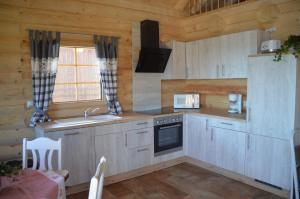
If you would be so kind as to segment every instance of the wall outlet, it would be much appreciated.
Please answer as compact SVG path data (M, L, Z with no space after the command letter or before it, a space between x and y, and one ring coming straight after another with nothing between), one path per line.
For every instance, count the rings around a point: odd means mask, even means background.
M28 100L26 103L26 108L31 109L29 108L33 108L33 100Z

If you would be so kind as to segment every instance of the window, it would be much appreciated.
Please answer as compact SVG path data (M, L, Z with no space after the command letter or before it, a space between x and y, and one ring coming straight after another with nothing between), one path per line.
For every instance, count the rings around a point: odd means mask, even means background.
M100 81L100 72L98 67L96 63L96 57L95 48L88 48L66 47L61 47L58 65L58 70L55 85L53 96L53 102L70 102L74 101L95 100L102 100L102 89Z

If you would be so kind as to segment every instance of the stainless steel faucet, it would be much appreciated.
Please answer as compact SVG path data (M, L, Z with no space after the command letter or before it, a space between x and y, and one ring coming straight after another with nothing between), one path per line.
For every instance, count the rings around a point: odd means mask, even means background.
M89 115L89 113L93 113L97 111L98 110L100 110L100 108L96 108L92 109L91 107L89 108L87 108L84 112L84 116L86 119ZM91 110L91 111L90 112L90 110Z

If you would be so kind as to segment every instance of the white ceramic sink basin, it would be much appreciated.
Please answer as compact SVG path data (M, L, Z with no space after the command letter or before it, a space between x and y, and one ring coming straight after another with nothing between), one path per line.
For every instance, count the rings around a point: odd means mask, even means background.
M110 115L106 114L108 115L104 115L92 116L88 117L88 119L96 120L105 121L116 120L121 119L123 118L118 116L112 115Z
M112 115L108 115L107 113L107 115L89 116L91 117L83 118L85 117L73 118L63 119L55 120L54 122L61 125L66 126L72 126L88 124L97 123L106 122L120 119L123 118L118 116Z

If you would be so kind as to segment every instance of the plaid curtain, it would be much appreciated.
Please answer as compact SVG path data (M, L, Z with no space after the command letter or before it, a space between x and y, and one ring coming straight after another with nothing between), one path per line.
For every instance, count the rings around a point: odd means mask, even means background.
M31 54L32 78L33 99L33 103L35 107L35 111L32 116L30 126L34 127L37 123L41 123L46 122L50 120L48 116L48 108L49 104L52 100L52 96L54 88L55 81L57 70L60 42L60 33L58 32L54 33L54 39L52 31L46 31L30 30L29 35Z
M122 109L120 104L117 98L117 54L118 42L118 38L114 37L99 36L95 35L94 34L94 39L97 57L98 65L100 69L100 72L101 80L106 98L108 103L108 110L113 114L120 114L122 113Z

